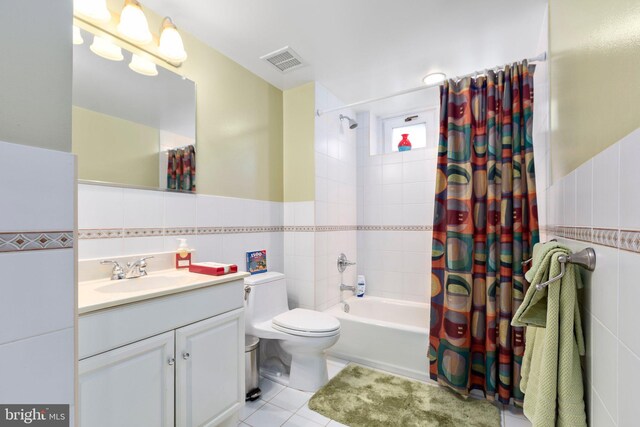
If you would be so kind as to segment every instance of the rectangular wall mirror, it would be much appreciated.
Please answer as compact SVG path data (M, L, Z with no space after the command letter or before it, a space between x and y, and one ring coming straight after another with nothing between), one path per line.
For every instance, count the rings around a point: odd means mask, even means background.
M195 188L196 100L196 83L157 65L157 76L142 75L130 68L132 53L122 49L123 59L119 61L109 60L97 55L90 48L94 35L83 30L82 35L85 43L73 46L73 84L72 141L73 151L78 157L78 175L80 180L131 186L194 192Z

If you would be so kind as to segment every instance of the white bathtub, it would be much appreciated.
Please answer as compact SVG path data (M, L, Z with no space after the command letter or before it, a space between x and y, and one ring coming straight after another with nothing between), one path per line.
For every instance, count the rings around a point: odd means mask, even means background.
M326 312L338 318L341 324L341 335L338 343L327 351L330 355L391 372L425 381L428 380L428 361L427 357L428 343L429 304L409 302L369 296L363 298L351 297L346 300L350 308L349 313L344 312L342 303L329 308Z

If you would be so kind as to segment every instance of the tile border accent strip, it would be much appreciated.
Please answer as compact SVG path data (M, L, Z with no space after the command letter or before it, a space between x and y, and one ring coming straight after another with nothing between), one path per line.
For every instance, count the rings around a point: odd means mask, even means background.
M358 231L433 231L433 225L361 225L357 227Z
M0 232L0 253L42 250L67 249L74 247L74 242L73 231L58 231L28 232Z
M157 228L136 228L114 229L79 229L77 239L84 240L141 237L175 236L188 235L209 235L276 232L330 232L353 231L430 231L434 228L430 225L335 225L311 226L224 226Z
M124 229L79 229L78 232L78 240L99 239L120 238L124 237Z
M542 227L542 230L559 237L610 247L636 253L640 253L640 230L629 230L604 228L553 226Z

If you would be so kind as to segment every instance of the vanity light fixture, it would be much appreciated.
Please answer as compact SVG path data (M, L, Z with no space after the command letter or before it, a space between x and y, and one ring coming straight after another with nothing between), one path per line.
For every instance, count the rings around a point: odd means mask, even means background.
M78 27L74 25L72 28L72 32L73 36L72 40L74 45L80 45L84 43L84 40L81 34L79 27Z
M134 53L130 62L128 66L132 70L140 74L147 76L154 76L158 75L158 71L155 63L144 57L140 55Z
M74 0L74 12L81 16L95 20L104 23L111 21L111 14L108 9L106 4L106 0Z
M169 60L181 63L187 59L187 54L184 48L183 42L181 37L177 30L177 28L169 17L165 17L162 22L159 44L159 49L160 53L167 57Z
M137 0L125 0L125 4L122 10L119 23L117 26L117 31L124 36L138 43L146 44L152 41L152 36L149 30L148 23L140 4Z
M435 85L436 85L443 82L446 78L446 74L442 72L434 72L426 75L423 79L423 83L428 86Z
M74 0L74 25L95 35L91 50L102 57L113 60L123 60L122 53L118 46L112 45L113 40L130 51L140 50L146 61L154 58L174 67L180 67L187 57L182 38L175 25L168 16L163 19L158 38L150 32L147 19L138 0L124 0L124 5L120 14L110 12L106 6L106 0ZM148 65L139 67L138 60L132 62L132 67L149 71L152 67ZM81 35L74 30L74 43L81 43ZM103 37L105 40L98 40L97 37Z
M90 47L90 50L97 55L109 60L120 61L124 59L121 48L117 46L111 42L97 35L94 35L93 42Z

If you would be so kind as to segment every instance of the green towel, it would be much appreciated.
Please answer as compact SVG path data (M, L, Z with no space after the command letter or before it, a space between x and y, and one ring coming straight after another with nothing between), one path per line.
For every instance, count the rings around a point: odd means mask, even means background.
M512 321L512 326L527 326L525 351L522 368L521 390L525 393L524 402L524 412L535 427L587 427L584 400L584 393L580 359L585 353L584 341L577 298L577 289L583 287L576 266L567 263L564 277L538 292L535 285L546 281L551 277L559 275L561 268L558 256L571 254L569 249L555 242L544 243L534 246L532 267L526 274L526 278L531 284Z

